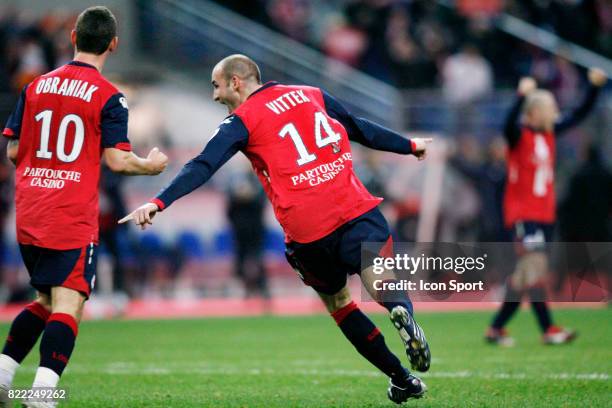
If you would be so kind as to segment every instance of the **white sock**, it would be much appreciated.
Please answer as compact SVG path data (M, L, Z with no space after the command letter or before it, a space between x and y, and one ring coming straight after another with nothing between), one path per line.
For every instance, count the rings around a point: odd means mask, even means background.
M19 363L9 356L4 354L0 354L0 386L7 388L11 387L14 376L16 370L19 365Z
M59 382L60 376L52 370L46 367L38 367L33 384L33 388L37 387L42 388L55 388Z

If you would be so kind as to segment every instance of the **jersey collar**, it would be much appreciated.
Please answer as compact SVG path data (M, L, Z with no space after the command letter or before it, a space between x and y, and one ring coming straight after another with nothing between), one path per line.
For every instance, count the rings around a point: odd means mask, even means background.
M257 93L276 85L278 85L280 84L276 81L269 81L264 84L258 89L249 95L247 98L248 99Z
M91 68L95 69L97 72L97 68L94 66L90 64L85 63L80 61L78 61L72 60L74 61L70 61L67 65L71 65L75 66Z

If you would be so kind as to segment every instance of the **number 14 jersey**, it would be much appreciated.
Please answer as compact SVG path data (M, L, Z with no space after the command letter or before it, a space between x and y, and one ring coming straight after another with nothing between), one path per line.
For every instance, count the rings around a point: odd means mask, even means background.
M249 134L248 144L243 150L251 162L274 209L276 217L283 228L288 241L307 243L324 237L342 225L377 206L383 200L371 195L356 176L353 170L353 160L347 131L341 123L328 115L321 89L312 87L275 84L266 86L251 95L234 113L243 123Z
M16 106L3 131L4 136L19 141L16 169L16 189L15 193L17 237L19 243L60 250L79 248L98 240L98 191L101 155L104 148L115 148L127 151L131 149L127 134L128 110L125 98L94 66L77 61L73 61L37 78L24 88Z

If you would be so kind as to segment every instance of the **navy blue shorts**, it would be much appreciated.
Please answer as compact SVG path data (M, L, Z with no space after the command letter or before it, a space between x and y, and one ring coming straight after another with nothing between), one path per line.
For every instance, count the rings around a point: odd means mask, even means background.
M512 228L513 238L513 242L521 244L520 252L527 251L540 251L545 249L545 244L552 241L553 229L553 224L541 223L529 221L519 221L514 224Z
M373 209L343 225L328 235L316 241L304 244L295 242L286 243L286 256L288 261L306 285L311 287L318 292L330 295L337 294L346 284L348 275L361 273L362 268L361 243L366 242L377 242L381 244L379 253L392 244L389 228L387 222L378 208ZM370 254L374 257L378 254Z
M98 251L97 245L91 244L82 248L67 250L56 250L30 245L20 244L20 251L26 267L30 276L30 285L41 293L50 294L51 287L65 287L78 291L88 298L94 286Z

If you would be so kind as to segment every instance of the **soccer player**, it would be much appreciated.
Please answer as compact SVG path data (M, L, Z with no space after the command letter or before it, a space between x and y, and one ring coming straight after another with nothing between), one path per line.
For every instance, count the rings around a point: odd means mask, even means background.
M73 61L37 78L24 87L17 104L3 131L3 135L8 138L7 155L16 165L16 229L22 257L38 295L13 321L0 358L0 397L5 399L16 369L42 335L40 346L40 365L36 372L33 387L55 388L68 362L74 347L84 303L94 286L98 236L98 187L101 155L113 171L129 175L157 175L167 166L167 157L156 148L152 149L147 158L140 158L132 152L127 136L128 108L125 97L100 74L108 55L117 49L116 19L106 7L91 7L80 13L70 39L75 48L75 56ZM54 402L29 401L27 406L38 407L54 406Z
M513 231L515 242L519 243L519 257L515 270L507 283L507 291L505 300L484 337L489 343L509 346L514 343L504 327L518 309L523 295L528 295L531 300L531 305L543 334L542 340L546 344L562 344L572 341L577 334L573 331L554 325L547 305L543 300L545 296L543 281L548 270L548 262L545 252L545 243L551 241L552 229L556 217L554 185L555 138L584 119L593 107L600 89L608 81L602 70L594 68L587 73L590 85L584 100L576 110L561 117L552 92L538 89L534 79L527 77L521 79L518 88L518 97L507 118L504 131L509 147L507 181L504 202L504 224Z
M119 221L131 220L143 227L150 224L154 215L203 184L228 160L240 150L248 157L272 205L286 236L286 254L289 262L307 285L316 290L343 333L361 355L391 378L387 396L398 404L412 397L421 397L426 391L425 384L403 367L399 360L387 347L380 331L360 310L352 300L346 284L348 274L361 273L360 247L362 242L378 242L384 251L392 247L388 225L377 207L383 199L372 196L357 178L353 170L350 140L374 149L414 155L423 160L430 139L406 139L394 132L367 120L353 116L334 98L320 89L307 86L282 85L276 82L262 83L259 69L255 62L243 55L232 55L220 61L212 71L213 99L227 106L229 113L200 154L186 164L174 180L153 199ZM400 332L413 368L426 372L430 363L429 349L423 333L412 317L412 305L405 292L400 300L383 300L381 295L374 293L374 299L378 300L389 310L392 322ZM365 274L361 274L367 289L372 289Z

